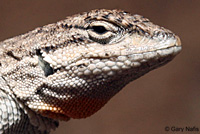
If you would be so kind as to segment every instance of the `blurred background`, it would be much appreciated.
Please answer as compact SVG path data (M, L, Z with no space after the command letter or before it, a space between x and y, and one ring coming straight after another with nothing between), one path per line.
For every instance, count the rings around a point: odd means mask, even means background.
M196 127L200 131L200 47L200 0L116 0L102 0L98 1L90 0L22 0L18 1L4 0L0 0L0 41L29 31L37 27L63 19L67 16L97 8L115 9L122 9L134 14L136 13L145 16L155 23L171 30L181 37L183 48L182 52L171 62L165 66L155 70L136 80L128 85L119 93L114 97L111 100L108 104L95 114L89 118L85 119L77 120L72 119L67 122L61 122L59 128L52 132L52 134L133 134L152 134L175 133L171 131L166 132L164 127ZM199 131L194 131L190 132L185 131L176 133L196 133Z

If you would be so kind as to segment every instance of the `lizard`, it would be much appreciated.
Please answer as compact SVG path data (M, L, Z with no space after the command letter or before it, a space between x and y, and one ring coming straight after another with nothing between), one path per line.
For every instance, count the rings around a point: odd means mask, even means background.
M0 42L0 134L9 134L13 133L18 134L39 134L50 133L51 130L57 128L60 120L68 121L70 118L79 119L89 117L99 110L117 93L127 84L152 70L164 65L173 59L181 50L181 42L179 37L171 31L155 24L143 16L116 9L112 10L102 9L97 9L67 17L63 20L37 28L27 33Z

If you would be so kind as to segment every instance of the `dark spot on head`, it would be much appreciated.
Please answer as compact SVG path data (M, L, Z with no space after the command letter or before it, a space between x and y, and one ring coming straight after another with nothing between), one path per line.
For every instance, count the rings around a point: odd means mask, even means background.
M133 27L133 24L129 23L128 26L129 27Z
M140 21L139 20L135 20L132 22L136 23Z
M45 46L44 51L48 53L51 49L51 47L49 46L47 47L46 48Z
M109 54L107 53L105 53L105 56L109 56Z
M122 22L122 19L117 18L116 20L120 23Z
M57 25L56 24L56 29L60 29L61 28Z
M75 25L74 28L79 28L79 26L77 25Z
M39 88L38 90L37 88L36 94L41 94L41 88Z
M137 32L136 29L132 29L134 30L129 30L129 33L136 33Z
M40 33L43 31L42 28L43 27L40 27L37 32Z
M63 44L64 45L68 44L68 41L64 41ZM58 46L58 45L57 44L57 46Z
M135 30L137 34L140 34L139 30Z
M70 25L69 28L72 28L74 26Z
M42 54L40 49L36 49L36 55L41 56Z
M67 29L68 28L68 24L66 24L62 25L64 24L60 25L63 26L61 27Z
M145 34L145 31L143 29L139 29L139 31L143 34Z
M15 55L14 55L12 51L8 51L7 54L9 56L13 58L18 61L22 60L21 59L21 58Z
M125 14L130 13L126 11L122 11L122 12L119 13L121 14Z
M48 53L50 52L48 51L55 49L57 47L51 46L47 46L43 48L44 51Z
M107 19L109 18L109 14L105 15L101 17Z
M86 29L82 26L74 25L74 28L81 29Z
M91 18L91 16L88 16L84 19L86 20Z
M145 20L141 22L145 23L148 23L150 21L147 20Z
M82 42L83 41L85 40L81 37L79 37L78 40Z
M156 31L155 30L154 35L158 36L160 33L159 31Z

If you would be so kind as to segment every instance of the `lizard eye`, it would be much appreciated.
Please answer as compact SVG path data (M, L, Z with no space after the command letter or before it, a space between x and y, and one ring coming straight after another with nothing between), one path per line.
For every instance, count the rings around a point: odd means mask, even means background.
M92 26L92 30L98 34L103 34L109 31L103 26Z
M94 21L89 25L88 32L90 39L94 41L102 44L111 43L112 39L117 36L117 34L119 31L120 30L118 26L115 25L105 21Z

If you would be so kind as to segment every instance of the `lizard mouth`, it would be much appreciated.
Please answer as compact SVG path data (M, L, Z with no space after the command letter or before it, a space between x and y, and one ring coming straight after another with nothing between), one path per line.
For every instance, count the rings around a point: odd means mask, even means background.
M140 67L142 63L149 63L148 67L157 65L156 64L160 65L164 60L166 56L168 60L170 60L181 51L181 42L178 36L173 36L175 37L167 39L165 42L161 42L156 45L154 44L154 40L150 40L149 45L145 45L146 41L143 40L145 39L141 39L135 40L138 42L131 42L137 44L135 45L128 45L131 46L127 49L122 50L119 55L115 52L117 51L112 51L114 54L114 56L110 56L106 51L101 57L101 53L96 56L90 56L92 55L87 56L83 55L75 60L66 67L62 67L54 69L46 62L40 58L41 63L43 63L43 69L45 73L46 76L48 76L59 70L60 72L64 71L68 71L73 73L77 76L87 76L92 75L94 76L102 74L106 76L108 75L111 76L117 73L127 69ZM141 44L141 47L135 47L138 43ZM107 46L108 50L111 51L108 49L114 49L110 47L112 46ZM108 55L107 57L106 52Z
M146 63L147 63L149 68L162 64L166 63L171 60L181 51L181 43L179 37L176 36L173 40L167 42L165 45L153 50L145 51L141 53L137 51L133 52L133 50L131 49L127 49L130 51L124 51L124 54L122 51L123 54L119 56L107 57L90 57L88 58L89 64L84 66L80 66L84 64L84 60L80 60L73 64L76 64L79 70L77 74L78 76L89 75L95 75L93 76L100 75L111 76L119 72L122 72L123 70L127 70L131 68L139 68L145 64Z
M58 71L71 71L75 73L79 76L88 75L95 74L93 75L98 75L101 73L106 73L114 71L115 72L121 69L128 69L132 67L136 67L140 66L144 62L148 62L148 60L157 59L165 57L169 55L176 55L181 49L181 42L178 36L175 35L171 37L166 36L162 37L158 35L154 38L143 37L135 34L128 38L127 38L119 43L112 45L114 44L103 46L95 43L89 44L87 48L84 48L80 46L74 51L65 50L71 53L70 56L58 54L50 57L50 55L46 54L42 54L38 53L39 57L40 65L44 71L46 77L47 76L51 75Z

